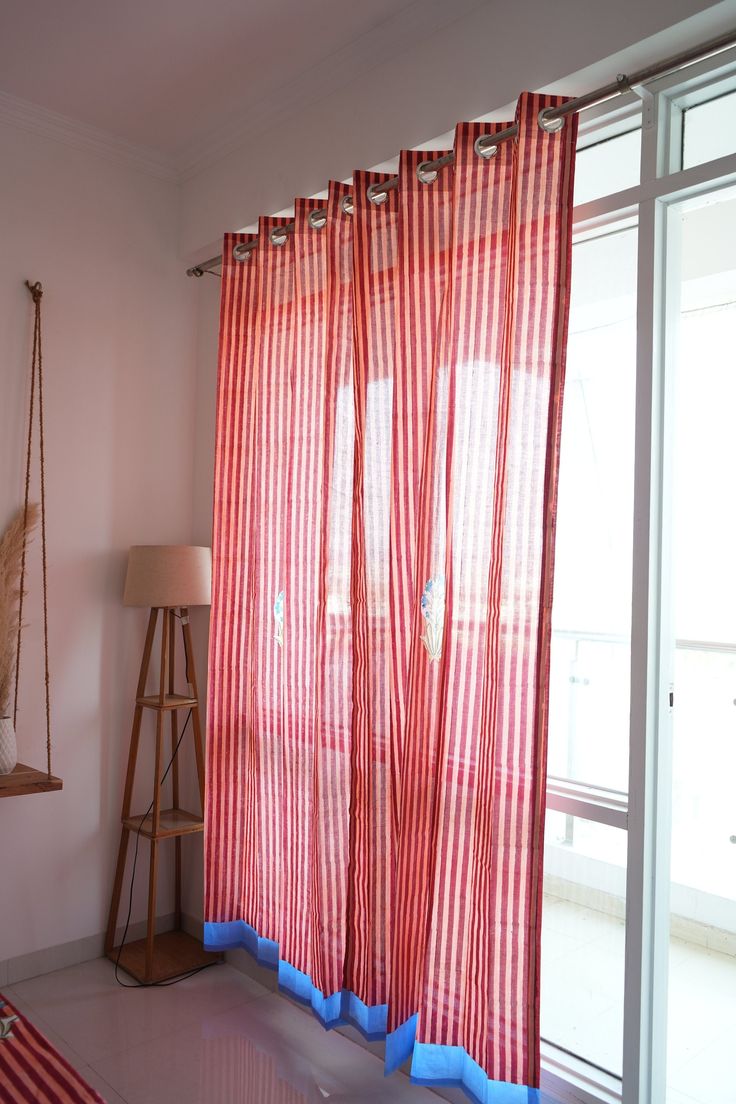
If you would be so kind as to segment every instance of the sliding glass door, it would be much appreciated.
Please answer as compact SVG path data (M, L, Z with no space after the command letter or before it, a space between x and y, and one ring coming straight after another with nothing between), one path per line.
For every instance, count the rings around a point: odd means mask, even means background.
M575 244L558 512L550 691L551 695L548 778L557 791L589 794L593 787L625 804L628 785L629 698L633 489L637 230L630 227L607 230ZM547 815L543 925L542 986L542 1036L548 1044L620 1079L622 1070L627 831L594 815L587 817L550 809ZM592 158L602 154L601 168L611 160L608 145L589 152L586 189L594 189Z
M584 114L580 130L568 371L562 441L551 666L549 758L542 956L543 1088L561 1100L634 1104L736 1104L736 1078L731 1057L736 1015L736 51L732 50Z
M669 210L671 354L668 363L673 376L672 501L672 590L675 704L673 714L667 1094L668 1104L690 1101L707 1104L736 1101L732 1051L736 1017L736 427L736 190L726 189L700 195ZM732 123L736 127L736 97Z

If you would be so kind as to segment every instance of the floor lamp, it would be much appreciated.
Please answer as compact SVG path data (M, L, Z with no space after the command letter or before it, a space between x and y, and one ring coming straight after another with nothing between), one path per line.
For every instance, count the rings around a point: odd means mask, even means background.
M181 930L181 837L203 831L204 789L204 761L198 695L189 613L190 606L210 604L211 578L211 549L193 546L134 546L130 548L123 604L150 609L137 689L121 815L122 828L105 944L106 954L142 984L151 984L174 977L211 962L217 956L207 955L198 941ZM146 937L116 948L116 928L129 841L132 833L148 840L150 848L148 904ZM156 936L155 931L159 843L173 838L175 851L175 930ZM145 812L131 812L132 794L144 711L151 711L155 719L154 772L151 803ZM190 812L180 807L178 751L185 732L179 725L179 712L189 713L196 765L201 811ZM186 693L178 693L175 684L175 647L178 623L181 627L187 686ZM146 686L158 621L160 620L160 655L156 693L146 694ZM170 777L171 807L163 808L162 793L167 773ZM165 751L164 742L167 717L171 738L170 754Z

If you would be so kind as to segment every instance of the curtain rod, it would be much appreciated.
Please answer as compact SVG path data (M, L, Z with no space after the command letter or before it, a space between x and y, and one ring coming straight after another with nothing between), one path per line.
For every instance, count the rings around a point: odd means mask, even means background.
M561 106L540 112L539 126L550 134L563 128L566 116L594 107L616 96L736 45L736 28L698 45L638 70L629 75L619 74L614 81L581 96L571 99ZM498 152L498 145L518 135L518 126L515 124L495 134L482 136L475 141L475 152L488 160ZM433 183L442 168L455 162L454 152L450 152L440 158L422 162L416 169L418 179L425 184ZM399 177L395 176L379 184L373 184L368 189L368 199L378 205L386 201L389 192L399 185ZM186 275L200 277L218 266L222 264L222 256L218 255L188 269ZM294 221L273 230L270 236L273 244L283 244L295 227ZM235 260L245 260L257 246L257 236L253 241L235 246L233 252ZM320 210L310 212L309 223L314 229L325 225L326 219ZM347 195L342 202L343 210L352 215L353 199Z

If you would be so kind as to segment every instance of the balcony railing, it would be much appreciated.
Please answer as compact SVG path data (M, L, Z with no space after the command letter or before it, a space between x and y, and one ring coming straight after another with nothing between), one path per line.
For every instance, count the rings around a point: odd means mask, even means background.
M672 912L736 932L736 803L733 797L733 779L736 775L736 642L682 637L674 642L674 692L672 779ZM623 634L557 629L553 632L550 725L550 768L548 778L548 807L565 813L565 832L558 844L575 852L578 817L626 828L629 725L629 640ZM615 856L600 853L601 862L617 862Z

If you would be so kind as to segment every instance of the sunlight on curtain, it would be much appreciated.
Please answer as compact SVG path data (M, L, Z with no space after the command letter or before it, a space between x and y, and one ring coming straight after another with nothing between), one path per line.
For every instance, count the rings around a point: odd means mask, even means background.
M506 1082L505 1099L528 1101L539 1081L539 945L554 528L568 304L575 119L554 135L540 129L537 113L560 99L524 94L518 106L519 137L486 161L473 152L475 139L509 124L459 124L455 137L455 166L425 186L414 172L427 153L403 152L399 184L380 205L369 202L366 188L387 178L357 171L352 217L341 208L348 188L332 183L326 204L297 200L294 233L271 236L284 222L261 219L257 248L244 263L231 259L242 234L225 236L219 372L206 825L206 941L212 947L244 946L279 972L280 985L313 1008L326 1027L351 1021L370 1038L387 1038L387 1070L410 1058L415 1081L455 1083L485 1101L495 1082ZM308 214L319 205L327 216L323 230L311 227Z

